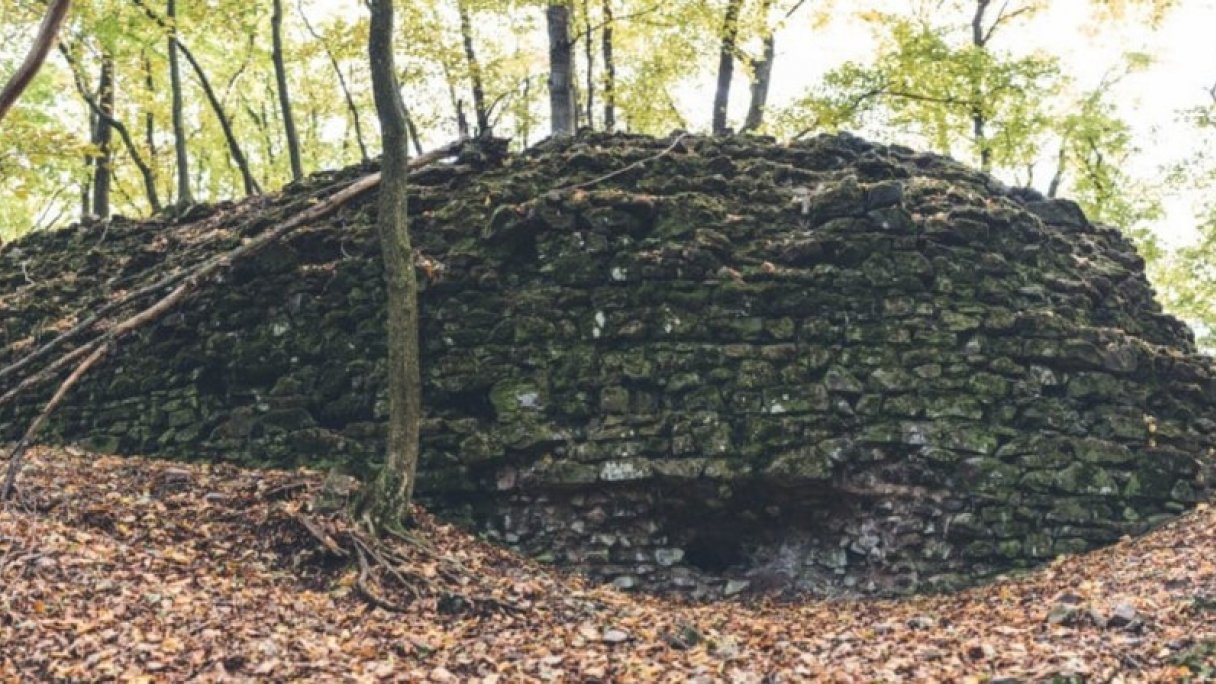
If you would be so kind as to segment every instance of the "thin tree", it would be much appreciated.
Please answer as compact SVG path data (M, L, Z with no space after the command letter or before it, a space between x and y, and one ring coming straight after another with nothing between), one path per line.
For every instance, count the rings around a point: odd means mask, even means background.
M293 180L300 180L303 176L303 169L301 160L299 140L292 111L283 51L282 34L283 13L282 8L282 0L273 0L272 19L272 55L277 87L277 96L280 106Z
M594 33L588 0L583 0L582 7L584 22L584 49L586 65L585 83L587 92L585 109L586 115L586 126L590 129L594 128L595 85L594 74L595 67L593 33Z
M731 83L733 79L734 63L738 33L739 15L743 0L728 0L723 23L716 90L713 104L712 131L715 136L725 134L727 130L727 113L730 96Z
M987 138L986 128L987 122L987 116L982 103L983 96L980 91L981 87L977 80L973 85L971 112L973 137L980 156L980 168L984 171L990 171L992 164L992 150ZM976 9L972 21L972 44L975 49L982 52L987 50L987 44L1002 18L1000 15L990 29L986 31L984 27L985 14L992 0L977 0Z
M568 136L574 134L575 120L574 77L572 51L569 28L570 17L568 7L560 2L551 2L547 10L550 66L549 81L550 108L552 132L553 136Z
M612 0L603 0L602 6L603 16L603 28L601 34L602 54L605 70L603 91L604 99L603 125L606 132L613 132L616 120L616 71L614 57L614 25L615 21L612 5Z
M393 0L370 0L371 18L368 47L374 99L381 129L382 146L381 181L378 204L377 227L383 262L387 296L388 380L389 415L385 462L360 503L360 516L374 532L397 529L408 516L419 453L419 434L422 408L421 393L417 284L407 217L408 144L404 105L401 99L393 51Z
M482 69L475 50L472 32L470 15L466 0L459 0L457 4L460 18L460 26L463 46L471 83L478 136L485 136L491 133L490 114L487 106L484 87Z
M99 98L95 142L98 152L94 167L92 214L100 218L108 218L110 214L110 193L113 164L112 142L114 101L115 101L114 64L112 55L107 51L102 54L102 60L98 91Z
M171 101L171 111L176 163L177 181L176 201L180 205L193 203L189 172L189 160L184 121L183 93L178 52L178 37L176 19L176 0L167 0L166 16L170 25L168 43Z
M61 44L59 50L68 66L78 93L89 108L93 122L91 126L94 132L92 138L94 145L98 144L98 126L103 120L108 127L119 134L128 155L139 171L141 175L150 209L154 212L159 211L161 207L154 170L138 149L127 127L113 116L113 102L107 110L89 90L86 85L79 65L71 50ZM152 135L153 125L149 112L146 133L150 154L155 154L156 149ZM85 205L84 212L87 216L90 212L89 207Z
M175 21L171 18L162 17L142 0L131 0L147 16L170 35L172 43L186 60L196 77L212 110L219 122L227 144L231 158L241 174L246 194L260 193L260 187L252 175L249 165L234 134L230 120L203 69L193 54L180 39L177 34ZM169 9L175 10L174 1L170 0ZM181 160L179 156L179 169Z
M156 94L156 87L151 63L146 50L142 54L142 62L144 73L144 93L145 99L144 129L145 145L148 151L149 163L150 188L154 194L157 188L157 178L159 163L159 153L155 138L156 125L155 118L152 108ZM160 211L159 200L154 203L153 211ZM152 200L152 194L148 198Z
M795 13L805 4L806 0L798 0L784 14L780 22L775 26L768 23L768 16L774 4L774 0L762 0L760 11L764 27L761 43L762 43L761 56L750 59L752 75L749 108L741 133L751 132L760 128L763 124L771 82L772 72L776 56L775 43L776 31Z
M350 115L354 130L356 142L360 150L361 160L365 162L369 160L369 156L363 133L361 115L353 97L344 74L338 61L330 46L314 28L308 19L301 2L298 6L299 15L307 31L313 39L321 45L325 52L342 90L347 108Z
M414 146L416 155L423 155L423 150L417 126L414 121L409 109L405 106L404 110L405 114L405 121L409 136Z
M4 118L40 69L50 51L54 46L60 29L70 9L71 0L52 0L48 6L33 43L21 65L0 91L0 121Z
M84 155L83 159L84 171L81 185L80 202L80 216L82 222L92 217L92 187L94 155L90 149ZM98 125L98 117L95 109L91 109L88 113L88 125L90 145L96 147Z

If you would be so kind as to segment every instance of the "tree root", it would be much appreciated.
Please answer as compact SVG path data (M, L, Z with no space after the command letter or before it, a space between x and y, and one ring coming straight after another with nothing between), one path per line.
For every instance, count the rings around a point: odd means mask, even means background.
M482 594L472 594L462 590L472 581L469 571L457 562L407 536L396 534L389 536L396 544L377 538L348 513L332 519L340 529L332 533L310 516L297 512L290 516L331 556L354 561L358 573L353 586L359 597L373 607L392 612L406 612L417 601L432 597L450 613L522 612L523 608L501 598ZM425 576L416 571L417 561L410 558L411 552L417 552L428 561L436 561L434 576ZM389 596L395 593L405 594L396 600Z

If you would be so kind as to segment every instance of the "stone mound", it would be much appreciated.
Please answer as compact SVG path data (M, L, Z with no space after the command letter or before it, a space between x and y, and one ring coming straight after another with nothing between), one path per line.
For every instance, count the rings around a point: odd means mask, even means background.
M756 138L651 138L592 135L496 160L474 152L415 174L411 210L425 288L422 303L426 418L420 494L434 509L534 556L588 571L625 588L684 591L702 596L773 590L884 593L953 586L1143 531L1211 494L1216 376L1185 326L1160 311L1133 246L1115 230L1091 225L1074 204L1011 188L943 157L837 135L784 147ZM96 371L54 422L59 440L82 440L96 450L284 466L340 466L361 473L378 459L383 433L383 296L370 197L235 269ZM275 197L197 209L194 216L80 226L7 245L0 257L0 367L45 341L111 296L237 243L369 169L313 177ZM42 396L0 410L0 436L14 437Z

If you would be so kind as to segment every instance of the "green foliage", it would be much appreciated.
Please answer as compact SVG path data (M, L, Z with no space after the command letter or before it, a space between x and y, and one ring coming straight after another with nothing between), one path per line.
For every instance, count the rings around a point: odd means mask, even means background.
M777 42L780 65L788 36L801 41L835 29L837 23L860 19L879 40L872 60L835 65L803 96L770 105L763 131L785 139L845 128L954 155L1019 184L1057 185L1058 195L1075 198L1093 220L1119 226L1139 241L1173 307L1205 321L1200 305L1212 293L1201 276L1211 240L1168 257L1149 237L1148 225L1162 216L1162 194L1172 188L1216 181L1216 165L1198 157L1170 177L1149 181L1128 175L1138 154L1132 130L1120 114L1113 87L1125 75L1145 66L1149 56L1134 53L1097 85L1080 83L1063 71L1058 54L1028 51L1021 46L1030 21L1051 6L1044 0L990 2L981 17L979 43L974 32L976 0L916 0L897 10L889 3L842 4L826 0L753 0L743 4L736 58L740 82L751 77L765 37L788 26ZM545 7L550 0L412 0L400 4L399 40L403 93L424 145L443 144L457 135L457 104L472 121L472 73L460 35L459 7L466 7L495 132L527 147L547 135ZM725 0L612 0L617 127L632 132L665 135L673 129L695 129L706 119L720 41ZM288 0L285 4L285 55L306 171L343 166L360 160L353 119L331 61L336 62L362 120L363 145L374 150L379 140L371 103L366 51L367 9L359 0ZM55 54L0 133L0 240L77 218L92 157L91 118L62 59ZM270 2L179 3L178 30L215 87L259 183L271 190L291 179L268 50ZM174 183L166 32L132 0L78 0L64 34L88 88L95 88L102 53L112 55L116 63L116 118L128 126L138 153L153 170L158 194L172 204ZM187 133L195 193L201 201L240 196L243 186L218 125L189 69L184 67ZM605 73L600 43L606 18L603 0L570 0L581 125L602 126ZM1178 0L1090 0L1092 32L1116 22L1158 23ZM116 139L113 154L115 212L139 216L150 210L137 169ZM39 8L23 0L0 0L0 36L5 46L23 46L39 21ZM1216 108L1201 108L1189 114L1198 131L1214 128ZM736 126L748 91L736 82L731 113ZM0 72L10 72L19 55L0 47ZM587 122L587 69L596 103ZM1215 206L1206 224L1216 225Z
M981 164L986 157L993 168L1017 169L1035 160L1039 141L1052 123L1050 113L1042 105L1060 91L1062 84L1058 58L1044 55L1017 56L974 44L969 37L970 27L961 16L959 23L942 25L903 15L873 12L863 16L880 36L881 52L871 65L848 63L827 73L822 85L780 117L785 134L797 134L819 129L880 128L896 132L897 137ZM982 121L983 136L975 135L976 120Z

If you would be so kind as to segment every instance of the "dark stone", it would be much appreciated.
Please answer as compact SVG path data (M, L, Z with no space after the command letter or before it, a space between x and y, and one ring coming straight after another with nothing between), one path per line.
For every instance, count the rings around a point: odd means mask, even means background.
M1183 324L1161 313L1131 243L1111 230L1091 226L1075 204L1003 189L990 178L939 156L913 154L841 134L779 147L756 139L688 137L666 155L670 140L589 134L505 158L473 152L414 176L410 201L415 245L431 265L420 269L424 399L419 495L432 509L530 555L577 568L619 586L712 595L764 588L764 577L783 577L779 591L882 593L954 588L990 574L1084 551L1156 524L1212 495L1216 373ZM50 437L110 451L283 467L312 465L366 476L383 458L385 399L384 299L372 198L368 195L208 284L159 325L133 336L84 380L49 426ZM94 228L33 235L0 251L0 367L117 292L146 285L171 269L218 253L271 226L307 198L366 172L360 169L320 175L234 212L228 232L183 222L114 223L105 241L64 239ZM51 391L46 387L0 409L0 439L14 439ZM627 167L629 171L575 191L564 189ZM157 247L165 242L192 245L179 253ZM38 274L38 287L28 287L22 269Z

